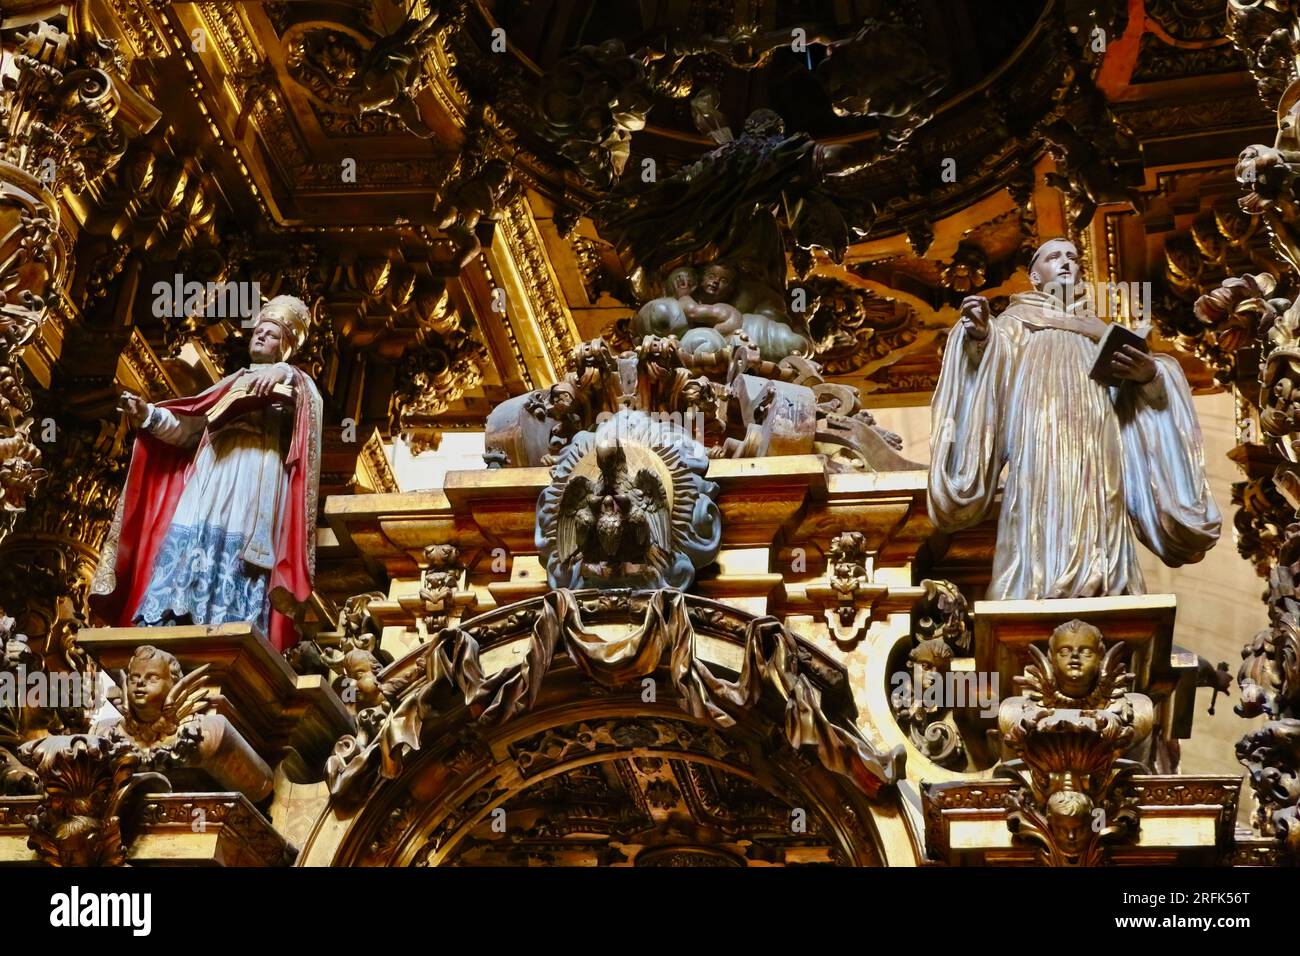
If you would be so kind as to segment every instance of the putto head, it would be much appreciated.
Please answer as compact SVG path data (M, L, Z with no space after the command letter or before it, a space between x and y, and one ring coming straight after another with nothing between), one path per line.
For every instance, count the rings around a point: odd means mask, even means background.
M161 715L169 693L182 676L182 669L176 657L151 645L138 646L127 665L127 683L129 706L136 719L147 724L157 720Z
M696 268L689 266L681 266L670 271L665 280L665 286L669 295L678 296L694 292L698 285L698 274Z
M728 263L719 261L705 266L701 273L699 289L702 297L708 303L727 301L735 288L738 276L737 270Z
M1049 654L1055 674L1057 685L1065 695L1075 698L1085 698L1096 684L1103 654L1103 644L1101 632L1091 624L1075 619L1061 625L1054 630L1049 640Z

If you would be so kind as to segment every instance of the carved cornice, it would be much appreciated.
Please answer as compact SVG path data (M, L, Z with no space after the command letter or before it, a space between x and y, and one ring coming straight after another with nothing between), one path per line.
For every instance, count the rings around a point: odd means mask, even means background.
M520 289L527 293L523 301L513 301L509 304L531 316L542 337L547 356L556 376L563 370L578 341L577 330L547 252L536 221L523 195L518 194L507 204L497 227Z

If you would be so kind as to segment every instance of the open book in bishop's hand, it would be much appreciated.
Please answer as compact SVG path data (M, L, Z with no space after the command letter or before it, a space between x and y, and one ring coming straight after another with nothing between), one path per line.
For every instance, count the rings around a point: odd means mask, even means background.
M268 396L256 396L250 392L247 380L232 386L205 415L209 428L217 427L268 404L280 402L294 402L294 391L291 385L277 382Z
M1124 345L1131 345L1144 353L1150 353L1150 347L1146 338L1150 332L1150 326L1144 326L1135 331L1122 325L1111 323L1098 342L1096 355L1090 373L1090 378L1105 386L1120 386L1125 381L1115 377L1111 371L1111 359Z

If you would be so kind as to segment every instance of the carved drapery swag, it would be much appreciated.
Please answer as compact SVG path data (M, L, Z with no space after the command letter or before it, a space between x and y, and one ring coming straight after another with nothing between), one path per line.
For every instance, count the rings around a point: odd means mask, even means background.
M532 708L559 643L581 672L603 686L620 686L653 674L667 654L670 679L683 711L726 729L735 725L738 713L755 709L766 691L772 700L782 702L784 736L794 750L813 749L826 768L850 778L870 797L903 775L904 748L881 752L848 720L827 716L820 690L802 670L796 639L774 616L751 619L744 633L744 661L736 682L719 679L699 657L685 594L667 588L651 594L641 626L620 639L610 641L584 626L578 598L565 588L543 597L523 659L485 678L479 658L479 644L469 629L445 628L429 648L425 660L426 681L414 687L370 739L341 738L328 765L329 786L334 797L357 798L367 789L376 768L382 777L392 779L400 775L406 754L420 749L423 730L439 714L456 706L458 696L479 725L499 726Z

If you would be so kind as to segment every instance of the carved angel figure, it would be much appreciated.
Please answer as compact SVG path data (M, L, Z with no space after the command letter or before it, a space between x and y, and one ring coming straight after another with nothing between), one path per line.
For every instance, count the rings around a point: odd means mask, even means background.
M120 715L97 721L92 734L129 746L140 756L141 768L168 773L189 768L201 770L222 788L239 791L255 803L265 798L273 788L273 772L225 717L211 710L207 663L185 675L176 656L148 644L136 648L120 681L118 698L112 702Z
M434 225L445 232L455 244L460 268L464 268L479 255L482 246L476 231L480 221L494 219L499 212L513 181L513 174L510 164L501 158L486 161L480 170L453 188L433 211Z
M436 132L422 120L415 96L428 82L421 74L421 61L426 50L432 47L436 39L439 22L446 17L440 2L434 2L428 15L422 19L410 18L393 33L377 41L367 54L361 69L361 90L353 99L359 117L374 111L395 118L411 133L422 138L432 138Z
M127 736L143 748L150 748L177 735L181 724L209 709L209 691L204 680L209 664L202 665L185 676L176 657L149 644L136 649L125 672L120 677L120 701L115 704L122 713L121 723L116 726L113 736Z

